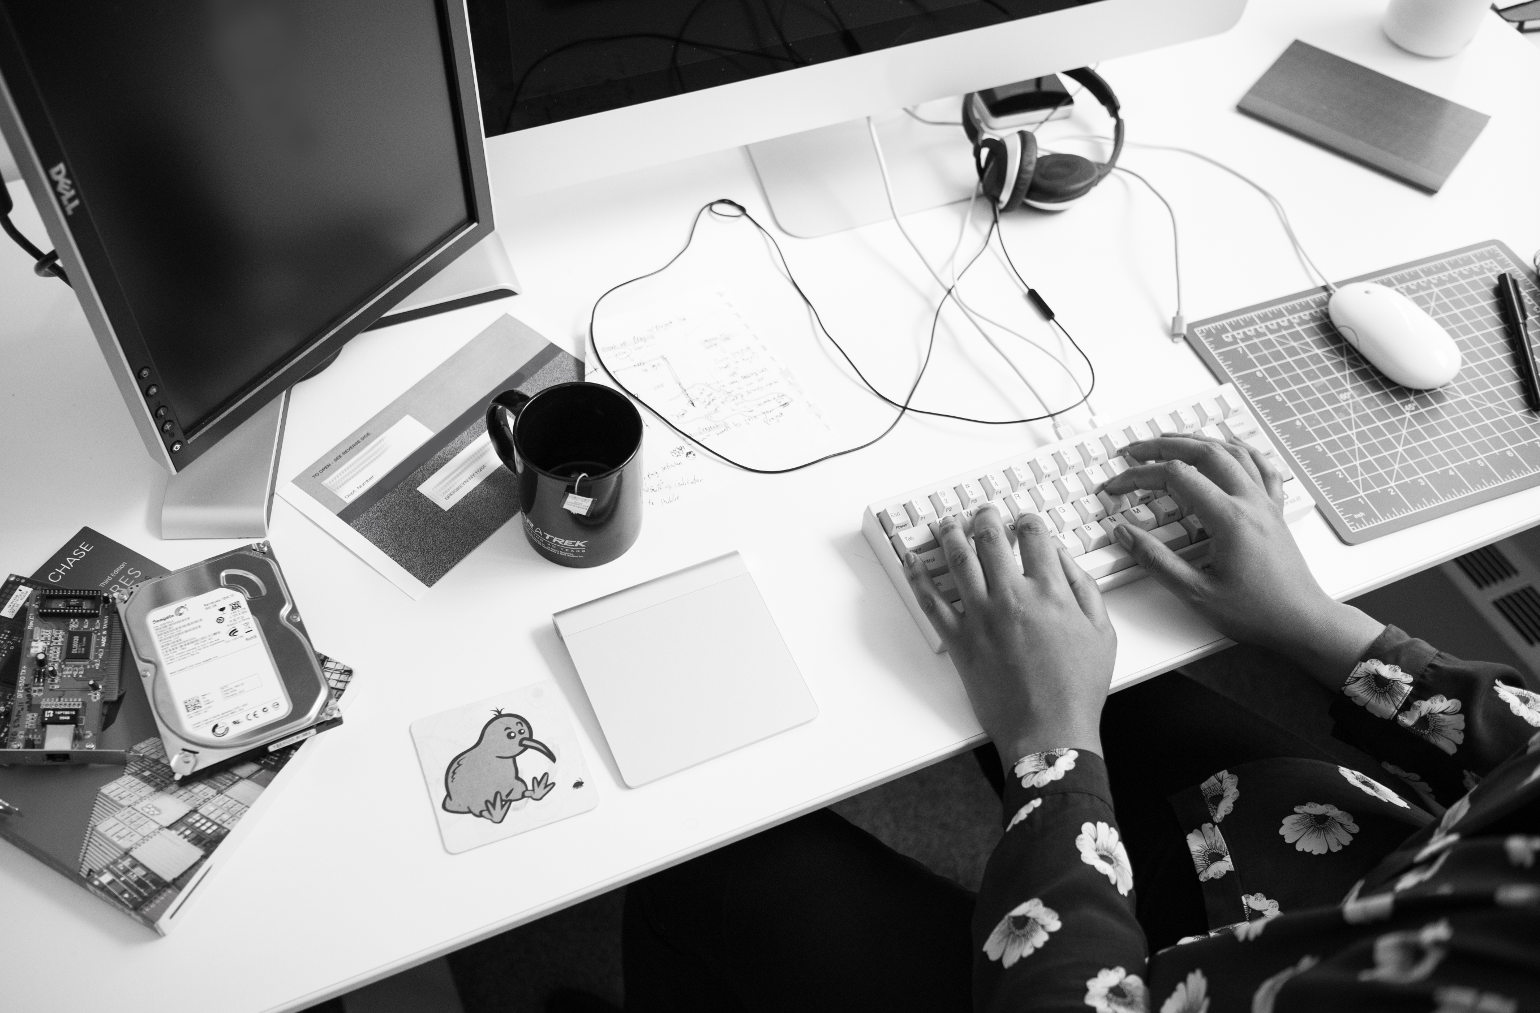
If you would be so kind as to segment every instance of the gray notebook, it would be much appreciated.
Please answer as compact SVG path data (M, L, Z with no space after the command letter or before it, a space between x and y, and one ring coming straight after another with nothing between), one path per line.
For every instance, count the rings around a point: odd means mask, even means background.
M1431 193L1439 190L1486 124L1490 117L1300 41L1296 39L1240 100L1239 110Z
M818 710L754 582L737 553L731 553L554 614L554 622L572 658L624 782L633 788L811 720Z

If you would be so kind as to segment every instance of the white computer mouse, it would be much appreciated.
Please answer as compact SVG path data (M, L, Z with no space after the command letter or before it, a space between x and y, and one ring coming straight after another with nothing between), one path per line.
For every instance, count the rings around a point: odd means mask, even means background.
M1461 367L1461 355L1455 339L1432 317L1406 296L1392 288L1368 281L1341 285L1328 299L1328 313L1330 320L1346 341L1387 378L1400 385L1415 389L1431 389L1445 385L1454 379Z

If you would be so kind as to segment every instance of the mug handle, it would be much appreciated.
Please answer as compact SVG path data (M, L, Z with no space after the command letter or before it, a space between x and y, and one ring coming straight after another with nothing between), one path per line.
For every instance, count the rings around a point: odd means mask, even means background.
M516 390L509 390L500 393L493 398L488 407L486 417L486 426L495 449L503 463L518 477L520 470L519 457L513 442L509 417L515 423L522 408L531 400L531 396Z

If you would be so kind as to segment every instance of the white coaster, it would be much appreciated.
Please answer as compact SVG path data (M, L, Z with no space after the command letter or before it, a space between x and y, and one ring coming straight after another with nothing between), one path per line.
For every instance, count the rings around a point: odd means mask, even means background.
M542 681L417 720L410 728L445 850L455 854L591 810L597 805L596 791L588 782L587 768L573 729L565 699L554 683Z

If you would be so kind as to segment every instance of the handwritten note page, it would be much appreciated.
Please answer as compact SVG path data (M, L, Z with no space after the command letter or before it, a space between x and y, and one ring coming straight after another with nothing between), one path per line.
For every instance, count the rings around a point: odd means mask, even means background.
M822 400L810 394L809 371L803 363L796 368L784 361L757 327L726 293L704 292L687 307L661 318L637 312L605 323L599 334L604 360L618 380L683 432L729 457L757 468L783 468L837 449ZM832 396L848 398L857 392L842 387Z

